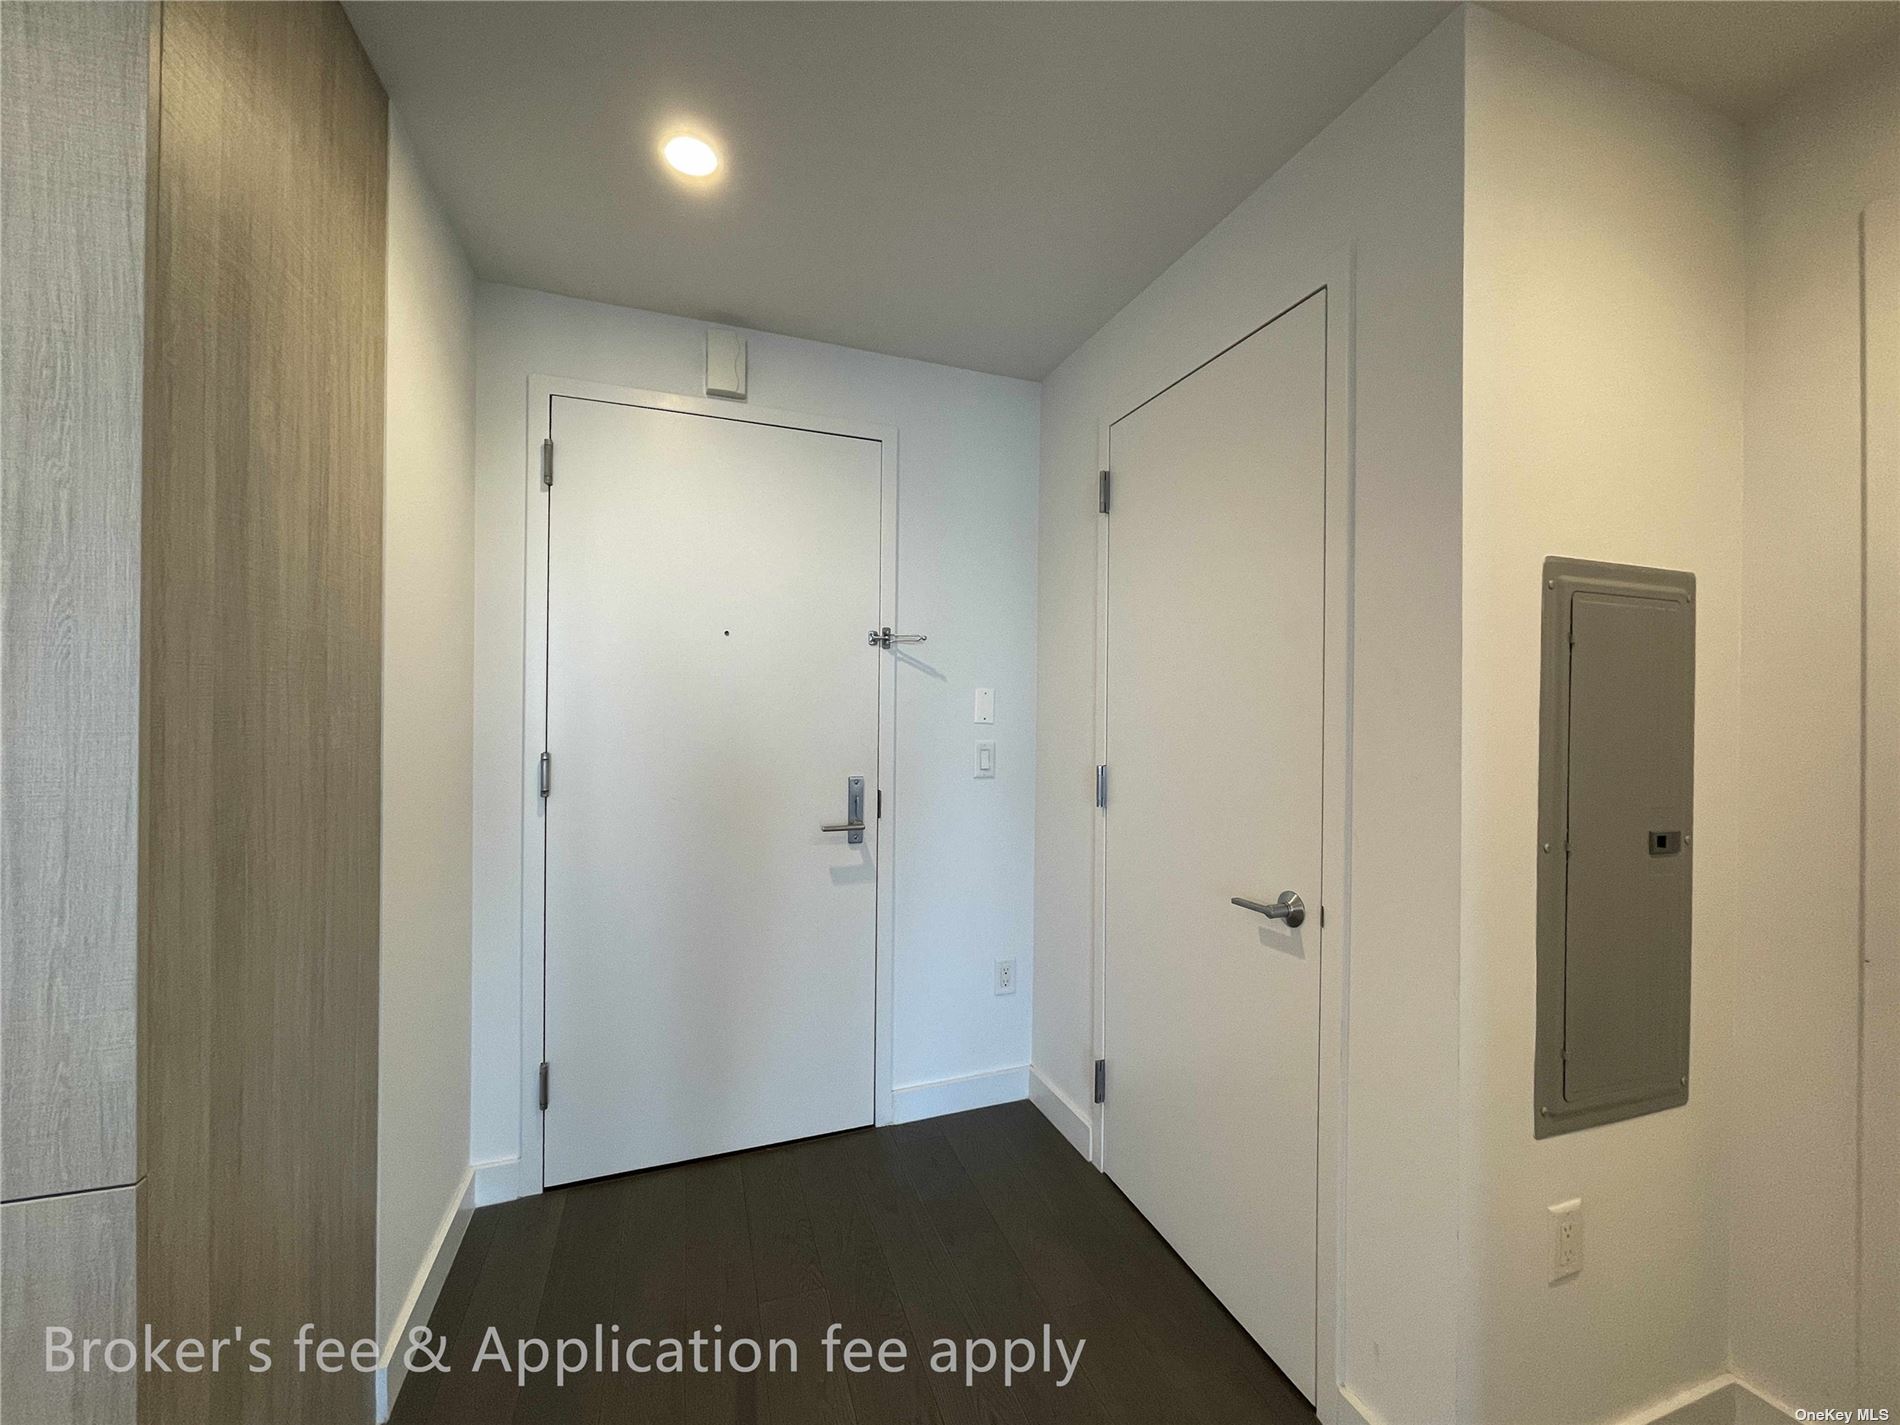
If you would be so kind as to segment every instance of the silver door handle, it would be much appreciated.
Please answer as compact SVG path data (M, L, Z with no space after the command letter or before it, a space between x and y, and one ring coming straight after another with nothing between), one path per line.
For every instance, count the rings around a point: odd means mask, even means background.
M847 820L841 823L822 825L821 830L826 833L847 832L847 843L851 845L862 845L864 838L864 778L859 775L847 778Z
M889 626L881 629L874 629L869 632L868 639L869 646L888 649L897 644L911 644L927 642L927 636L895 634Z
M1302 924L1305 918L1303 901L1299 895L1291 891L1281 892L1275 904L1266 904L1239 897L1231 898L1231 904L1261 914L1270 919L1284 921L1289 928L1296 928Z

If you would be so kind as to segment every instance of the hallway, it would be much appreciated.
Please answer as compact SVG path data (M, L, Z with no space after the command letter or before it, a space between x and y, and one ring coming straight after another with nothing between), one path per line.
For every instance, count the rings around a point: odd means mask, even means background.
M411 1373L397 1401L396 1425L563 1421L908 1422L1311 1422L1312 1410L1120 1194L1069 1147L1029 1103L1020 1102L894 1128L855 1132L567 1188L476 1212L430 1323L448 1342L448 1373ZM492 1361L470 1370L491 1325L513 1359L518 1338L592 1337L593 1322L620 1323L622 1339L720 1332L726 1338L791 1338L798 1343L799 1372L589 1372L556 1387L552 1366L518 1389L513 1373ZM1046 1322L1059 1342L1087 1341L1066 1387L1061 1354L1003 1388L1000 1367L975 1381L928 1368L937 1339L1042 1338ZM907 1342L905 1371L825 1369L822 1336L834 1320L842 1338Z
M667 0L0 0L0 947L0 1421L5 1425L762 1425L1769 1425L1900 1418L1900 0L1278 0L977 4Z

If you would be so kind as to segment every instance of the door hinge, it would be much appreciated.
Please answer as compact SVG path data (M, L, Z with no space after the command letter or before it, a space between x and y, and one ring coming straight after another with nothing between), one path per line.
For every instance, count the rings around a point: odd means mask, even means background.
M1106 515L1110 510L1110 494L1111 478L1109 470L1102 470L1099 474L1099 513Z
M539 772L539 793L542 798L548 798L551 792L551 754L545 751L540 755Z
M543 1112L548 1109L550 1100L549 1085L549 1065L546 1061L542 1061L539 1066L538 1077L538 1099L539 1107Z
M881 787L875 791L875 819L881 819L882 815L882 796Z
M551 436L544 438L541 450L541 483L546 488L551 488L553 481L553 442Z
M1095 805L1102 809L1106 809L1107 781L1108 768L1106 764L1098 764L1095 773Z
M1094 1063L1094 1101L1097 1105L1105 1103L1106 1095L1106 1059L1097 1059Z

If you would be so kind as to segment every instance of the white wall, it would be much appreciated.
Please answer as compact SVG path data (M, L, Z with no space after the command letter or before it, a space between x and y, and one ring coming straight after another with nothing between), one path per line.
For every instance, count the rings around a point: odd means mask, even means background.
M1741 757L1745 769L1742 883L1752 896L1771 886L1789 887L1798 900L1792 918L1749 915L1743 922L1734 1036L1748 1051L1737 1056L1731 1302L1737 1371L1798 1407L1854 1397L1859 894L1861 619L1860 213L1875 199L1900 193L1900 49L1891 48L1786 100L1747 135L1747 446L1745 490Z
M1737 129L1680 98L1479 9L1470 13L1466 124L1463 915L1465 944L1461 1004L1463 1313L1460 1420L1549 1424L1605 1420L1726 1368L1726 1134L1734 1103L1729 1021L1743 895L1755 902L1768 888L1738 876L1737 692L1741 575L1743 308L1741 145ZM1691 1098L1684 1108L1536 1142L1533 1138L1536 844L1541 560L1553 554L1691 570L1697 575L1696 800ZM1547 1206L1576 1195L1585 1201L1587 1261L1580 1277L1550 1286Z
M1456 14L1044 381L1039 609L1035 1064L1040 1075L1078 1106L1091 1099L1091 901L1097 429L1114 400L1135 391L1148 394L1271 316L1271 301L1352 249L1355 278L1355 559L1346 1142L1338 1375L1376 1419L1448 1420L1454 1397L1459 817L1460 269L1462 258L1462 23Z
M753 332L748 350L751 405L882 422L899 429L899 603L904 631L926 633L928 673L904 662L897 668L897 839L893 1070L897 1090L1028 1063L1030 994L993 995L993 960L1014 955L1023 985L1030 978L1034 759L1035 556L1038 387L1031 383ZM514 1158L520 1145L521 790L526 400L529 375L563 376L698 396L703 389L704 323L483 283L478 289L475 1010L474 1152L478 1160ZM997 773L993 781L973 780L973 690L994 688ZM522 1166L523 1183L539 1183L537 1162Z
M378 1173L378 1328L385 1342L430 1264L436 1239L461 1198L468 1165L472 733L474 288L471 270L420 168L396 114L391 113L389 156L384 547L384 597Z

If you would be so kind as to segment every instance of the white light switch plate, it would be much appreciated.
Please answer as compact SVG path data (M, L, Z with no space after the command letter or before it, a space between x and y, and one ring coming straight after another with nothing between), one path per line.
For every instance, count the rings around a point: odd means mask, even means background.
M979 741L975 744L974 777L978 779L991 779L995 778L996 756L996 744L992 741Z
M974 722L978 724L993 724L995 720L994 709L994 690L987 688L979 688L975 690L974 705Z

